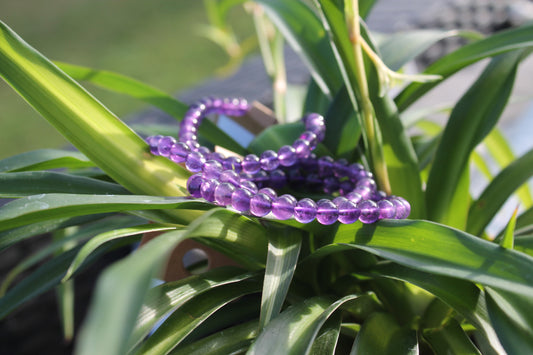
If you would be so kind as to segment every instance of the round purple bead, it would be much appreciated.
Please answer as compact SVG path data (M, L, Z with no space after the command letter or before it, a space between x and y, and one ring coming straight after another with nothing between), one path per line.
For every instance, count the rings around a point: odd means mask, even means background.
M261 166L259 159L256 155L252 154L248 154L250 155L245 156L242 163L242 168L244 172L252 174L257 172L260 170Z
M314 220L316 216L317 212L317 204L312 200L308 198L304 198L297 202L296 206L294 208L294 217L298 222L303 223L308 223Z
M198 152L194 151L187 156L186 165L187 169L191 172L193 172L193 173L202 171L203 165L204 165L206 161L204 155Z
M373 191L371 188L364 186L360 187L356 187L353 191L353 192L357 192L361 196L363 200L367 200L371 198L373 195Z
M393 196L395 197L390 198L390 203L391 201L394 205L396 209L396 213L395 218L398 219L403 219L407 218L410 212L410 205L409 207L405 204L404 203L404 199L402 198L397 197Z
M159 155L166 157L170 155L172 145L176 143L176 140L172 137L167 136L165 137L164 137L159 141L158 150Z
M355 203L359 203L363 199L361 195L358 192L352 191L345 195L346 198Z
M265 170L266 171L271 171L275 169L279 166L278 154L272 150L266 150L261 154L260 159L261 169Z
M227 170L233 170L237 172L238 173L242 171L242 169L241 160L238 158L233 156L229 156L231 157L226 158L222 163L224 169Z
M276 169L277 170L273 170L270 174L270 182L271 180L270 186L273 188L277 189L281 188L286 185L287 180L286 175L282 170Z
M279 149L278 154L279 164L286 167L292 166L297 160L296 152L294 148L291 146L286 145L284 146L283 146Z
M255 183L249 180L242 180L241 178L240 184L239 182L240 187L249 191L253 194L257 193L258 191L258 189Z
M196 174L191 176L190 176L187 181L187 189L189 193L192 197L200 198L201 197L201 193L200 189L203 182L204 181L201 174Z
M235 190L237 188L231 184L227 182L221 182L215 189L215 191L214 195L215 201L218 205L225 206L231 205L232 199L232 194Z
M207 156L211 154L210 150L207 147L201 146L195 151L197 151L205 156Z
M272 201L271 197L263 193L258 193L252 197L250 201L250 211L254 216L262 217L266 215L271 211L272 207Z
M348 180L344 180L340 182L339 193L344 196L346 195L354 189L354 185Z
M311 153L311 149L308 141L300 139L297 139L292 145L295 150L296 157L299 158L303 158L307 157Z
M233 186L238 187L240 183L240 177L238 173L233 170L224 170L220 175L219 180L222 182L227 182L232 184Z
M207 179L202 182L200 191L201 193L201 197L210 202L214 202L215 200L215 191L216 187L221 183L218 180L214 179Z
M394 218L396 214L396 210L395 205L391 202L387 200L384 199L377 202L378 207L380 212L379 218L382 219L390 219Z
M357 206L357 204L347 199L337 204L339 214L338 220L342 223L345 224L350 224L355 222L359 219L360 215L360 210Z
M157 136L152 136L148 137L146 141L148 144L150 148L150 152L154 155L159 155L159 151L158 147L160 140L164 137L161 135L155 135Z
M268 175L265 171L261 170L259 172L255 173L252 177L252 181L256 183L257 187L262 187L268 184L270 180Z
M252 194L249 190L241 188L237 188L232 194L231 203L232 207L236 210L241 212L245 212L249 211L250 207L250 200L252 196Z
M207 157L208 160L214 160L219 162L222 163L225 159L224 155L218 152L211 152Z
M318 159L318 167L319 175L323 177L332 175L333 171L332 170L334 161L332 157L327 156L323 156Z
M324 178L324 192L330 194L338 190L340 186L338 179L332 176L330 177L328 177Z
M367 224L376 222L379 219L380 211L377 205L374 201L368 200L362 200L357 206L360 210L359 220L364 223Z
M367 187L374 191L376 190L377 186L374 180L371 178L365 177L367 178L363 178L357 181L356 186L357 187Z
M170 153L170 159L175 162L178 163L182 163L186 161L187 157L190 152L190 148L185 144L181 142L178 142L173 145L172 145Z
M285 220L291 218L294 213L294 209L297 202L295 198L291 195L285 194L275 199L272 203L272 212L275 217L281 220Z
M317 214L316 219L317 217L318 222L324 225L329 225L334 223L337 221L339 214L337 207L331 200L323 199L317 201Z
M267 195L268 196L272 199L273 199L277 198L277 194L272 188L266 187L259 190L258 193L262 193Z
M307 142L311 151L315 149L317 146L318 142L317 135L314 133L310 131L306 131L300 135L299 139L303 140Z
M210 179L219 179L220 176L223 168L222 167L221 163L215 160L208 160L203 166L202 170L205 178Z

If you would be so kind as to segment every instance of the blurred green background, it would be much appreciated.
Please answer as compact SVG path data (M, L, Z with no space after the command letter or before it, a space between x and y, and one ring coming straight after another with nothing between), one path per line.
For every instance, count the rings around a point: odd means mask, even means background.
M50 59L101 69L114 71L132 77L170 93L185 89L215 75L217 69L228 63L228 57L221 48L199 35L198 26L207 23L203 2L195 0L1 0L0 5L0 19L9 26L31 45ZM68 143L49 124L26 104L4 81L0 79L0 159L34 149L61 147ZM142 103L87 85L88 90L121 118L144 107ZM248 16L244 16L244 10L238 8L230 13L230 21L237 34L251 33L253 26Z

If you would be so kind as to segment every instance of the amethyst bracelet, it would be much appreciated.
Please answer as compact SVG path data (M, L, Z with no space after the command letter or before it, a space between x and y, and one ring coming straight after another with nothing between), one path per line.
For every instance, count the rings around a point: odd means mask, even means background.
M209 114L222 114L232 116L242 116L250 109L245 99L230 99L206 98L191 106L181 123L178 140L167 136L153 136L146 138L152 154L166 157L177 163L182 163L193 175L187 180L187 188L191 196L204 199L217 205L230 207L240 212L262 217L270 214L277 219L282 220L293 218L302 223L308 223L316 219L320 224L329 225L338 221L345 224L353 223L359 220L364 223L372 223L380 219L406 219L410 212L410 204L403 197L389 196L378 190L372 174L359 163L350 164L344 159L334 160L327 156L318 158L312 152L325 136L325 123L322 115L311 113L302 118L305 130L292 145L285 145L277 151L267 150L259 156L252 154L247 155L242 159L232 156L227 157L217 152L212 152L198 143L197 134L202 119ZM320 199L316 202L309 198L297 199L289 194L277 195L276 191L287 186L296 189L303 189L308 192L338 195L332 199Z

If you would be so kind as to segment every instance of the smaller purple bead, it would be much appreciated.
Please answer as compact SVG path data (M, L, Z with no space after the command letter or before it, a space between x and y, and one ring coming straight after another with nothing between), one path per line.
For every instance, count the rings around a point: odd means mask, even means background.
M193 172L193 173L202 171L203 165L204 165L206 161L204 155L198 152L194 151L187 156L186 165L187 169L191 172Z
M262 187L268 184L270 180L268 175L265 171L261 170L260 171L254 174L252 178L252 180L257 186L258 187Z
M253 194L257 193L258 191L258 189L255 183L249 180L241 180L240 183L240 187L249 191Z
M363 178L357 181L356 186L357 187L367 187L374 191L377 189L377 186L375 182L372 178L370 178L366 177L368 178Z
M328 177L324 178L324 186L323 191L326 193L330 194L338 190L340 186L338 179L332 176L330 177Z
M244 172L252 174L258 172L261 168L260 160L257 156L253 154L249 154L244 157L242 164L242 168Z
M208 154L206 158L209 160L214 160L219 162L222 163L225 159L224 155L218 152L212 152Z
M271 197L262 193L258 193L252 197L250 201L250 211L254 216L262 217L266 215L271 211L272 207L272 201Z
M171 147L176 143L176 141L173 137L167 136L162 138L159 142L158 149L158 154L165 157L169 157L171 151Z
M266 187L259 190L258 193L262 193L267 195L268 196L272 199L273 199L277 198L277 194L273 189L269 187Z
M231 205L232 199L232 193L234 192L236 188L231 184L227 182L221 182L215 189L215 193L214 195L215 201L218 205L222 206L226 206Z
M270 186L275 189L278 189L284 187L287 182L287 178L285 172L279 169L277 169L270 172Z
M215 160L207 160L202 169L205 178L210 179L219 179L220 176L223 168L222 167L221 163Z
M200 190L201 193L201 197L208 201L209 202L214 202L215 200L215 191L216 187L220 184L218 180L212 179L207 179L202 182Z
M237 188L232 194L232 198L231 199L232 203L231 204L234 209L241 212L245 212L249 211L250 207L250 200L252 196L252 194L249 190L241 188Z
M286 145L284 146L283 146L279 149L278 154L279 164L286 167L292 166L297 160L296 152L294 148L291 146Z
M361 212L356 203L346 199L346 200L337 205L338 206L339 214L338 220L344 224L350 224L355 222L359 219Z
M373 196L373 192L374 192L371 188L364 186L360 187L356 187L353 191L354 192L356 192L361 195L361 196L363 200L367 200L371 198Z
M379 201L387 198L387 194L383 191L380 190L375 192L373 198L371 198L375 201Z
M382 219L391 219L395 217L396 213L396 209L393 203L387 200L379 200L377 203L380 213L379 218Z
M295 198L291 195L285 194L273 200L272 205L272 212L275 217L280 220L284 220L289 219L293 216L295 207L297 202Z
M196 174L189 177L187 183L187 189L189 193L192 197L200 198L201 196L201 191L200 191L203 180L201 174Z
M308 172L313 172L313 173L318 171L318 161L315 154L311 154L309 157L305 158L299 160L299 164L302 169Z
M311 149L308 141L300 139L297 139L292 145L295 150L296 156L298 158L304 158L310 155L311 151Z
M317 201L317 214L316 219L317 217L318 222L324 225L329 225L334 223L338 220L339 212L336 205L330 200L324 199L320 199L322 200Z
M395 218L398 219L404 219L408 217L410 212L410 205L406 204L407 201L406 201L402 198L394 196L393 195L390 199L390 200L394 205L396 209L396 213Z
M150 148L150 152L154 155L159 155L159 151L158 147L160 140L164 137L161 135L155 135L157 136L152 136L147 138L147 140L146 140Z
M315 149L316 148L318 143L318 139L316 134L310 131L305 131L300 135L299 139L303 140L307 142L311 151Z
M357 192L356 191L352 191L345 195L345 196L347 199L355 203L358 203L363 200L362 196Z
M334 161L332 157L327 156L323 156L318 159L318 168L319 174L321 177L330 176L333 174L333 169L332 171Z
M294 217L298 222L303 223L308 223L314 220L316 216L317 210L317 204L312 200L308 198L305 198L297 202L294 208Z
M367 224L376 222L379 219L380 211L377 204L370 200L362 200L357 206L360 210L359 220L363 223Z
M344 196L346 195L354 189L354 185L348 180L344 180L340 182L339 193Z
M266 150L261 154L260 159L261 169L265 170L266 171L271 171L275 169L279 166L278 154L272 150Z
M233 170L239 173L242 171L241 159L238 158L233 156L231 156L227 158L222 162L224 170Z
M333 171L335 176L339 178L346 177L348 174L348 163L346 159L340 159L336 161L335 161L333 165Z
M233 170L225 170L220 174L219 179L222 182L227 182L232 184L233 186L238 187L240 183L240 177L238 173Z
M190 148L185 144L181 142L176 142L171 148L170 154L170 158L173 162L178 163L182 163L186 161L187 157L190 152Z
M197 151L205 156L207 156L211 154L210 150L207 147L201 146L195 151Z

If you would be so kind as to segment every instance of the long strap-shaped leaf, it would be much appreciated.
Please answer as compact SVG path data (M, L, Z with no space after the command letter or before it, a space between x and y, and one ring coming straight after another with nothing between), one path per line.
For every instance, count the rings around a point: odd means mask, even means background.
M165 158L148 155L146 143L132 131L105 107L79 85L38 52L26 43L4 24L0 22L0 76L9 84L34 108L45 118L63 135L83 153L111 177L132 192L142 194L175 196L183 195L185 183L188 174L185 169Z
M61 168L67 168L71 169L89 167L94 167L94 164L89 159L79 152L53 149L41 149L20 154L1 160L0 161L0 172L9 172L35 170L43 170Z
M303 301L290 307L283 312L266 327L260 334L248 352L249 355L264 354L307 354L310 350L314 340L323 324L335 311L346 303L357 298L355 295L350 295L333 302L331 299L317 296Z
M446 223L457 206L465 203L457 197L459 184L467 169L471 152L484 138L496 124L506 104L512 89L518 64L523 57L523 51L517 51L494 58L482 74L458 102L452 112L440 142L430 173L427 184L426 199L429 220ZM452 201L457 201L458 205L452 205ZM457 224L456 227L464 227Z

